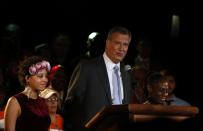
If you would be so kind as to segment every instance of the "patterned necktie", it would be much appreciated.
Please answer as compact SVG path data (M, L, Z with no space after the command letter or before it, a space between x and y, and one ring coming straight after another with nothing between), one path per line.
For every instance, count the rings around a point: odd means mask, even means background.
M116 65L113 69L113 74L112 78L113 82L112 81L113 85L113 103L114 105L121 104L122 104L121 96L121 92L120 81L118 70L119 72L119 67L117 66Z

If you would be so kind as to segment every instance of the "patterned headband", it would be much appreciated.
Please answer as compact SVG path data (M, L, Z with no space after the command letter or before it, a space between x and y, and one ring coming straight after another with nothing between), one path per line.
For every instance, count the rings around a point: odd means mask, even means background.
M36 75L39 71L43 69L47 69L47 71L50 71L51 67L49 62L47 61L42 61L40 62L39 62L35 64L33 64L33 65L29 67L29 71L30 75Z

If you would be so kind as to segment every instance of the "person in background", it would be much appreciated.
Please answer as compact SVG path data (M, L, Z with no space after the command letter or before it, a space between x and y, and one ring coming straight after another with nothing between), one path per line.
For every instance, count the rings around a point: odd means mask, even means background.
M150 68L151 60L150 56L151 58L151 45L149 40L145 38L143 38L139 40L136 46L136 49L138 53L137 57L135 59L135 65L133 66L138 66L146 70L149 70Z
M46 88L46 89L40 92L39 96L45 99L46 100L46 104L47 104L51 120L51 125L50 123L49 131L63 131L63 117L59 114L57 112L58 107L59 93L53 89L49 88Z
M137 56L134 59L134 64L132 68L133 76L135 78L136 82L134 89L133 103L141 103L145 102L147 97L146 95L147 89L145 87L145 77L151 69L151 50L152 50L151 46L151 42L148 38L144 37L143 37L139 39L136 45Z
M170 105L185 106L191 106L189 105L191 104L186 101L182 99L177 97L175 94L176 84L175 75L171 72L168 70L164 69L159 72L164 76L164 77L168 83L168 87L169 87L168 91L168 95L167 100L170 104Z
M133 76L135 80L134 79L135 83L134 88L133 99L133 103L141 104L142 103L145 101L147 96L146 95L147 89L146 91L145 84L145 79L147 75L148 71L144 68L139 66L134 66L131 71L132 71L132 76Z
M47 79L48 71L49 73L51 67L49 62L45 59L41 57L37 56L31 56L26 58L20 63L18 73L18 77L20 82L25 88L23 91L9 98L5 108L5 116L4 114L5 122L5 131L48 131L49 126L51 121L50 118L47 105L46 104L45 99L39 97L39 93L45 89L48 83L48 77Z
M52 58L53 62L52 65L61 65L66 74L68 82L69 80L70 82L70 78L73 71L75 67L78 63L78 60L76 59L77 55L81 53L82 52L75 51L75 47L74 41L71 36L71 35L64 32L56 32L58 33L54 34L50 47L51 47L52 54Z
M158 72L153 72L153 71L149 73L146 79L146 85L148 97L146 101L142 104L155 104L164 105L168 105L167 100L166 102L168 95L168 84L167 82L162 75Z
M124 65L122 62L126 55L128 50L129 45L131 41L131 32L124 27L113 27L109 32L106 41L105 51L103 54L96 58L84 61L81 61L75 69L72 75L71 80L69 84L67 95L64 108L64 125L67 131L67 125L72 125L72 130L83 130L87 122L99 111L104 107L116 104L127 104L131 102L132 92L132 84L129 72L124 69ZM117 66L119 75L117 78L118 81L120 81L120 93L117 92L113 92L116 87L113 83L113 79L114 69L115 66ZM116 99L115 94L118 93L120 102L116 103L115 101Z
M49 87L55 90L59 93L59 101L58 99L59 110L61 113L62 105L64 102L65 97L68 86L68 77L63 66L61 65L56 65L52 67L49 74L49 80L50 82Z

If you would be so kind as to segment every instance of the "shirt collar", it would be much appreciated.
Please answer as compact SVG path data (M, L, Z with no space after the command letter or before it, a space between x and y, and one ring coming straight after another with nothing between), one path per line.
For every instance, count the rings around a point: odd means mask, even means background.
M104 51L103 57L106 64L107 69L112 70L113 70L114 66L117 65L119 68L120 71L120 62L116 64L114 63L112 61L107 55Z

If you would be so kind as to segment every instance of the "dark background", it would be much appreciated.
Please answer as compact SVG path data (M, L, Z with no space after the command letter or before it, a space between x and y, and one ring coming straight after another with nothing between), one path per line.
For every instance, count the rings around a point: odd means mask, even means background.
M93 31L97 31L101 33L101 41L104 41L107 33L112 26L119 25L125 26L131 30L133 34L133 39L131 45L132 47L129 51L127 58L127 64L131 64L132 56L137 55L134 47L137 41L140 36L147 36L152 41L152 45L155 53L154 54L161 62L175 70L179 87L177 90L177 95L202 109L201 101L202 95L201 91L202 85L202 43L202 18L203 16L200 4L194 1L186 2L168 1L160 2L152 2L144 1L140 2L134 1L92 1L79 1L75 0L66 2L56 1L40 2L34 1L18 2L20 1L5 1L0 3L0 32L3 33L6 25L10 23L17 23L21 28L22 38L22 45L29 50L39 43L45 42L49 43L52 36L57 32L63 31L68 33L73 38L74 44L78 47L76 51L81 50L86 44L88 35ZM170 34L171 22L171 18L172 14L176 14L180 16L180 34L178 38L171 38Z

